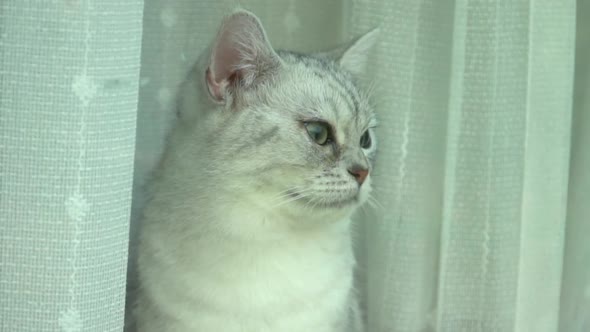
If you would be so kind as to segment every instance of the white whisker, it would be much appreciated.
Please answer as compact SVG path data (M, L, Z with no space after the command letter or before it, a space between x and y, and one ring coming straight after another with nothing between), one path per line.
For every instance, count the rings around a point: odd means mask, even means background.
M300 195L292 197L270 207L273 208L277 208L283 205L291 202L296 201L300 199L303 199L310 196L308 195Z

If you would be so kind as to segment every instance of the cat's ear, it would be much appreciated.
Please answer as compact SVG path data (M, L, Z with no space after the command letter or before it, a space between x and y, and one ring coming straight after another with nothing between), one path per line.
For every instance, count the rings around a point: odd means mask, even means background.
M245 10L239 10L225 18L211 49L210 60L206 73L206 80L208 89L211 96L216 102L224 102L231 89L238 87L251 87L257 79L280 66L281 60L271 47L261 23L255 15Z
M330 51L319 53L316 55L331 59L337 62L342 67L357 77L363 77L368 67L369 59L369 55L374 49L378 41L380 33L379 27L374 29L344 45Z

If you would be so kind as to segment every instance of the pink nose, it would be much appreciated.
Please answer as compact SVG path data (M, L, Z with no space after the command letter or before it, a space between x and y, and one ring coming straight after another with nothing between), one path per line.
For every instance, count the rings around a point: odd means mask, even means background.
M370 172L366 169L361 167L356 166L353 166L352 168L347 171L356 179L356 181L360 184L358 185L362 185L369 173Z

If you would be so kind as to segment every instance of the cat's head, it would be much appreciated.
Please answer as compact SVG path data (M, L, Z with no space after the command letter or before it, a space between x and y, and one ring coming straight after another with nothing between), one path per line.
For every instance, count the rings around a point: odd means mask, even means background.
M198 152L207 162L206 177L215 181L219 188L243 197L245 201L301 219L342 219L367 200L371 191L373 164L376 148L375 126L376 121L368 96L355 82L355 76L364 73L368 52L376 40L376 32L371 32L345 47L329 52L310 56L287 52L275 52L269 43L260 21L251 12L239 11L225 19L207 57L202 70L194 72L196 84L204 98L199 104L208 106L199 111L191 101L181 105L180 121L188 121L195 138L205 145Z

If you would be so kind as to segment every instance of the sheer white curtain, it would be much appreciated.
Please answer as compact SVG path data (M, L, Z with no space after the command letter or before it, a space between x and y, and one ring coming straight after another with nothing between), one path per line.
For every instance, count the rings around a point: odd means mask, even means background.
M383 82L380 104L385 131L380 173L388 187L382 188L381 201L387 209L378 223L368 226L367 258L369 326L377 331L556 331L558 325L568 181L572 82L574 55L575 6L574 1L509 1L456 1L453 6L439 2L391 2L362 11L353 11L352 26L366 27L383 13L392 19L386 20L385 45L376 56L376 63L383 65L375 73L377 80Z
M0 332L39 331L120 331L123 323L127 251L140 62L143 2L139 1L57 1L3 0L0 4Z
M378 129L381 150L375 175L380 208L358 215L359 286L367 313L369 331L454 332L459 331L590 332L590 104L586 95L590 95L590 6L586 1L516 0L475 1L337 0L242 0L241 5L259 15L275 47L309 51L329 48L379 25L383 39L371 57L372 68L365 77L375 85L375 102L381 123ZM141 188L158 157L174 111L175 88L192 62L214 34L221 17L237 5L236 1L192 0L147 1L83 0L6 0L0 3L0 331L122 331L127 261L133 262L138 213L143 203ZM133 267L130 263L128 286L134 288Z

